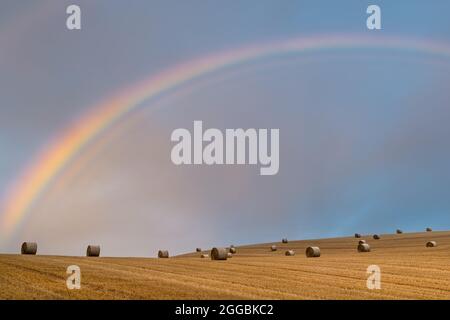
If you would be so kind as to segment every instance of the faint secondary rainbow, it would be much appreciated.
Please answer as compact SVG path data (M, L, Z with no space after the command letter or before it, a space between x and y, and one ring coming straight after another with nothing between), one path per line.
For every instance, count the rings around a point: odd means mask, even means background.
M256 59L292 53L301 53L315 50L371 48L394 49L424 53L450 57L450 45L420 40L412 40L396 38L358 36L354 35L334 35L332 36L318 36L310 38L297 38L284 41L245 47L208 56L182 64L153 76L148 79L117 94L90 108L88 112L44 148L11 186L2 202L4 206L0 226L0 233L4 239L8 239L14 230L22 221L31 207L51 182L71 159L75 157L84 146L95 137L148 99L175 88L199 77L204 76L222 69L251 61Z

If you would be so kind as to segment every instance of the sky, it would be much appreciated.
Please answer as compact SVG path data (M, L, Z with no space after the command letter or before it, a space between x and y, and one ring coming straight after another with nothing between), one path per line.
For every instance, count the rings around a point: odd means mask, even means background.
M8 236L0 237L0 252L17 252L22 241L36 241L41 254L83 255L88 244L101 244L103 256L155 256L158 249L166 249L175 254L218 245L243 244L277 241L283 237L305 239L351 235L355 233L388 233L400 228L406 231L418 231L430 226L438 230L450 230L450 151L448 147L450 111L450 57L411 50L395 50L381 48L329 49L264 58L223 69L185 84L147 101L97 135L74 156L43 190ZM330 1L226 1L208 0L178 1L110 0L82 1L2 0L0 4L0 222L10 200L10 191L36 157L84 114L112 95L175 66L218 53L249 46L334 35L372 39L392 37L437 43L450 48L450 4L447 0L371 1L356 0ZM192 130L193 120L202 120L206 128L280 128L280 172L273 176L260 176L256 166L175 166L170 159L172 131L178 127ZM71 4L80 5L82 14L82 30L70 31L66 28L66 7ZM382 15L382 30L366 29L366 9L369 4L379 4Z

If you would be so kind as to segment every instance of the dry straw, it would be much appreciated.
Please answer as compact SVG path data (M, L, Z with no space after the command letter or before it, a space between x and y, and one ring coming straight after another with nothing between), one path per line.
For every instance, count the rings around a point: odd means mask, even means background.
M295 254L294 250L287 250L285 253L286 256L294 256Z
M100 255L100 246L98 245L88 245L86 252L86 256L89 257L99 257Z
M21 248L21 254L32 255L36 255L37 251L37 243L33 242L23 242Z
M435 241L429 241L428 243L427 241L426 247L435 247L437 246L437 242Z
M159 250L158 253L158 258L169 258L169 252L166 250Z
M228 250L225 248L216 248L216 247L211 250L211 260L227 260L228 256Z
M359 244L357 248L358 252L370 252L371 250L369 244L365 243L361 244Z
M306 256L309 258L316 257L320 257L321 254L320 249L319 247L308 247L306 250Z

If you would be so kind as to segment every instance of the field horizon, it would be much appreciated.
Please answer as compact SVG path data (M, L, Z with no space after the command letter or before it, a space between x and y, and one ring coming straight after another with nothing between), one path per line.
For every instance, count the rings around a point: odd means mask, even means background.
M288 243L274 242L240 246L235 244L237 251L228 261L213 261L208 258L201 258L201 254L209 254L209 250L185 253L166 259L135 257L92 257L4 254L0 254L0 299L295 299L450 299L450 231L393 234L382 234L380 240L374 240L371 234L361 236L371 245L371 252L357 253L358 238L348 237L289 241ZM81 290L69 290L66 286L66 268L72 264L81 268ZM381 290L371 290L367 289L367 267L375 264L381 268ZM306 258L305 251L308 246L318 246L321 250L321 258ZM426 248L427 241L437 241L437 247ZM295 250L295 256L285 256L285 250ZM277 252L269 250L272 245L277 245Z

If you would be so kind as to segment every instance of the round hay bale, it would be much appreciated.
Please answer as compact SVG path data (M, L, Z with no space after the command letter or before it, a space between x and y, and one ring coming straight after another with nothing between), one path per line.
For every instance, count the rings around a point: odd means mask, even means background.
M361 244L359 244L357 248L358 252L370 252L371 250L369 244L365 243Z
M357 233L356 232L354 236L356 237L354 238L361 238L362 237L361 234Z
M21 254L28 255L36 255L37 251L37 243L33 242L23 242L21 248Z
M272 245L270 249L272 252L275 251L277 251L277 246L276 245Z
M432 228L428 227L427 229L426 227L426 232L432 232L433 231Z
M228 250L225 248L216 248L216 247L211 250L211 260L227 260L228 256Z
M210 256L207 254L203 254L202 253L201 258L207 258Z
M428 243L427 241L426 247L435 247L437 246L437 242L435 241L429 241Z
M230 247L229 249L229 253L234 254L236 254L236 248L234 247Z
M100 255L100 246L98 245L88 245L86 253L87 258L88 257L99 257Z
M203 250L200 248L196 248L196 252L201 252Z
M169 252L166 250L159 250L158 253L158 258L169 258Z
M320 257L321 254L320 249L319 247L308 247L306 250L306 257L310 258L315 257Z
M366 242L366 240L359 240L359 244L365 244Z
M233 256L233 254L229 252L227 254L227 258L232 258Z
M282 243L286 243L284 244L288 243L288 239L287 238L283 238L282 241Z
M396 232L398 234L403 234L403 231L399 229L397 229Z
M294 256L295 255L295 251L293 250L287 250L285 253L286 256Z
M376 235L373 235L373 239L378 240L381 238L378 234L374 234Z

